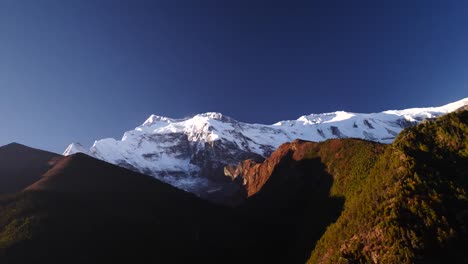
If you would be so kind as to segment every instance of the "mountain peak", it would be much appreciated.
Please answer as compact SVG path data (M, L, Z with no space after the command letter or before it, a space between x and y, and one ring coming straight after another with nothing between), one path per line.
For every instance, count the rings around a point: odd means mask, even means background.
M161 116L153 114L143 123L143 126L148 126L153 124L157 122L161 122L170 123L174 121L175 120L164 116Z
M25 152L23 151L30 152L38 151L41 152L46 152L53 155L58 155L58 154L31 147L26 145L15 142L12 142L3 146L0 146L0 150L3 151L7 152L10 151L20 151Z
M223 118L225 116L221 113L217 112L207 112L205 113L204 113L196 115L196 116L207 117L207 118L219 120Z
M1 146L0 148L4 148L15 147L23 147L25 146L16 142L11 142L11 143Z
M82 153L90 155L89 151L83 146L79 143L71 143L63 153L64 156L68 156L77 153Z
M222 122L237 122L234 119L221 113L217 112L205 112L207 113L198 114L193 117L194 118L206 118L210 120L216 120Z

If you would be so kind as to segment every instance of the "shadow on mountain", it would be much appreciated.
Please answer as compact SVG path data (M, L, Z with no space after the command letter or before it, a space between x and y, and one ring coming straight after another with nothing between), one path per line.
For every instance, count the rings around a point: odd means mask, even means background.
M136 196L131 198L117 197L112 194L94 194L88 193L88 198L73 196L64 193L48 192L25 192L10 205L2 210L14 215L13 220L4 214L0 217L2 222L7 222L2 235L3 242L12 244L5 251L0 253L2 263L106 263L110 262L129 263L183 263L190 260L199 259L198 234L200 228L201 218L206 216L205 209L194 204L169 204L164 206L148 197ZM13 240L8 242L9 234Z
M334 222L339 216L343 208L344 197L330 197L330 191L333 181L332 175L328 174L324 165L319 158L309 159L304 159L297 161L292 158L292 153L288 153L276 167L272 174L261 190L249 199L247 203L240 209L240 218L241 232L240 237L243 244L239 251L239 257L252 263L305 263L310 256L315 244L325 231L327 226Z
M83 154L77 154L63 158L38 181L30 186L24 192L0 199L0 263L105 263L110 262L147 263L183 263L189 261L203 259L209 250L204 248L203 237L222 222L210 217L224 215L222 208L210 204L194 196L155 179L90 157Z

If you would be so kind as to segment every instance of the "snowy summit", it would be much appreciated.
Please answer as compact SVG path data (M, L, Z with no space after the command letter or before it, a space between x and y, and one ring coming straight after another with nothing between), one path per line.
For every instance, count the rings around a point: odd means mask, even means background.
M68 155L81 152L112 163L156 177L175 186L199 195L218 190L223 186L225 180L223 169L225 165L234 165L243 160L249 158L261 160L271 154L280 144L298 139L313 141L322 141L333 138L360 138L390 144L402 129L416 124L427 118L433 118L453 111L468 104L468 98L464 99L441 107L415 108L400 110L391 110L378 113L353 113L341 111L329 113L304 115L295 120L280 121L272 125L250 124L237 121L220 113L210 112L183 119L174 119L155 115L151 115L142 125L124 133L121 141L109 138L96 141L89 150L78 143L71 144L63 154Z

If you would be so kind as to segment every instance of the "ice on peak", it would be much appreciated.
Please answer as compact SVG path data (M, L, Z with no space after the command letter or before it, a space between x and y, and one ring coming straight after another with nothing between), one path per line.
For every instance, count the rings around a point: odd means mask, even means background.
M153 124L157 122L163 122L170 123L174 121L175 120L167 117L152 114L143 124L143 126L148 126Z
M205 112L207 113L198 114L201 116L208 117L214 119L221 119L223 116L223 114L219 112Z
M71 143L66 149L63 153L64 156L67 156L78 153L84 153L89 155L89 151L79 143Z
M199 114L195 116L194 117L194 118L198 117L202 117L207 118L211 120L215 120L223 122L231 122L236 121L230 117L218 112L207 112L205 113Z

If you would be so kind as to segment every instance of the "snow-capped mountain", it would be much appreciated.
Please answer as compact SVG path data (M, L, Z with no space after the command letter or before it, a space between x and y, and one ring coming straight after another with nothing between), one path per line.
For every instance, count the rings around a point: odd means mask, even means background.
M272 125L252 124L240 122L219 113L210 112L183 119L173 119L152 114L142 125L125 133L120 141L110 138L97 140L89 150L78 143L71 144L63 154L68 155L81 152L118 165L153 176L182 189L207 197L214 193L227 193L237 191L229 186L228 178L224 176L223 169L225 165L234 165L245 159L254 159L260 161L271 154L277 147L283 143L299 139L314 141L322 141L332 138L361 138L390 144L403 128L416 124L427 118L433 118L455 110L468 104L468 98L441 107L415 108L403 110L393 110L368 114L339 111L330 113L305 115L295 120L281 121Z

